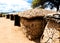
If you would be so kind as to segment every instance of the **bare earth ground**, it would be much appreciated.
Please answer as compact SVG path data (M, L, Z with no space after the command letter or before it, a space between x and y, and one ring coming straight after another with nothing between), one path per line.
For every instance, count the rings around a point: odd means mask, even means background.
M4 18L0 18L0 43L36 43L38 42L31 41L27 39L21 30L22 30L22 28L17 26L14 26L14 21L12 21L9 19Z

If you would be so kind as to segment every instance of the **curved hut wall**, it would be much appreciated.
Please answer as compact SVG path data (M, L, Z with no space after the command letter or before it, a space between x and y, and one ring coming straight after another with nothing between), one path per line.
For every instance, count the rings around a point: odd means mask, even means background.
M23 28L24 32L29 39L32 40L40 37L42 34L44 30L46 24L46 20L42 17L44 16L35 16L37 17L28 18L24 17L20 17L20 22L21 26L25 27Z

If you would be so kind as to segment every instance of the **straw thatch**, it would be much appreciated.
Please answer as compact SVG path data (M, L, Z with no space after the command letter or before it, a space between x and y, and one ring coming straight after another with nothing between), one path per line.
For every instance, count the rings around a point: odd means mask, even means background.
M36 8L34 9L28 10L23 12L19 12L18 15L21 17L32 18L32 17L41 16L45 16L49 14L56 13L58 12L46 10L42 9L38 9Z

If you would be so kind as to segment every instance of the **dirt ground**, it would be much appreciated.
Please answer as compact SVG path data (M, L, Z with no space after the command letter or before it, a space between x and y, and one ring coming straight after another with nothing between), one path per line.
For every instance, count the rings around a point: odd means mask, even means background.
M28 40L21 30L22 30L22 28L17 26L14 26L14 21L12 21L9 19L4 18L0 18L0 43L40 43L38 41L34 42L36 41L32 41Z

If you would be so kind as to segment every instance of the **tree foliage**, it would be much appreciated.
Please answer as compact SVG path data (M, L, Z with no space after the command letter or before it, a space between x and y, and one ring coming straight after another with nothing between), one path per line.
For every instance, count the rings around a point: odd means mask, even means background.
M43 5L43 3L47 0L33 0L32 3L32 8L38 7L39 5Z
M43 6L45 2L51 2L53 4L55 4L53 5L57 8L57 12L59 10L60 0L33 0L32 3L32 8L35 8L41 5L44 9L44 7Z

